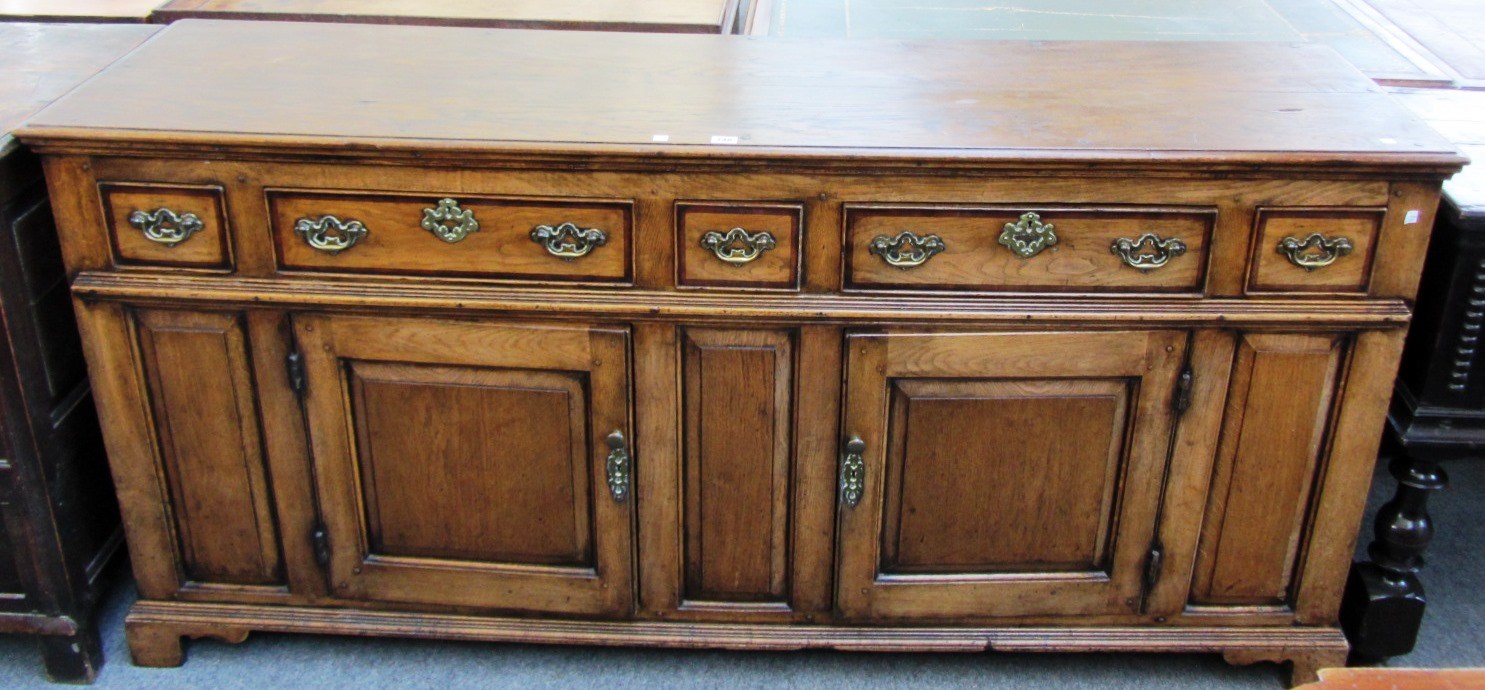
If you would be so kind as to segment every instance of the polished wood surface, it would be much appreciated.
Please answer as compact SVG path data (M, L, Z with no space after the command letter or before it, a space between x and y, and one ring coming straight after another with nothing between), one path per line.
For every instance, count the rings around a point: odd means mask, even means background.
M340 154L384 154L421 146L472 153L519 148L547 153L613 150L700 158L764 156L946 158L961 161L1033 159L1313 162L1319 153L1346 154L1351 165L1374 161L1447 168L1458 160L1448 145L1326 49L1312 45L1206 44L1195 54L1183 44L978 42L903 44L894 42L717 40L706 37L511 31L226 22L185 22L174 25L102 80L89 84L36 119L31 138L100 135L191 142L258 142L271 146L322 144ZM152 104L175 93L212 94L187 108L159 109ZM430 43L441 46L436 64L423 58ZM582 104L602 104L602 118ZM1241 89L1204 87L1241 84Z
M1151 45L778 44L776 53L733 38L653 37L668 52L625 53L628 38L606 34L519 64L515 50L555 46L564 35L449 29L474 52L372 62L402 76L472 70L490 78L480 96L442 89L385 90L337 114L280 98L230 124L214 104L122 130L136 115L100 109L102 95L180 77L228 100L363 82L331 67L342 55L299 53L293 74L235 65L258 46L410 41L426 28L181 22L167 29L176 47L256 39L191 76L158 54L111 71L22 134L44 154L72 284L144 596L128 617L130 647L143 665L181 664L185 635L240 641L254 630L762 649L1209 651L1236 663L1289 662L1296 682L1346 658L1336 615L1440 183L1461 159L1331 55L1309 49L1217 45L1188 60ZM157 398L134 319L155 312L240 324L252 381L284 574L277 584L183 587L157 426L183 412ZM115 246L118 212L99 203L104 190L120 184L221 188L227 269L123 260ZM1352 233L1366 231L1344 260L1255 283L1251 275L1279 255L1265 232ZM582 256L544 256L528 235L558 213L594 210L611 239ZM908 229L945 238L951 250L908 268L881 268L874 235ZM1182 238L1189 250L1163 267L1124 265L1110 245L1140 227ZM699 233L734 228L775 233L776 247L734 267L701 244ZM1042 254L1020 258L991 237L1030 211L1066 234ZM310 249L295 224L338 213L370 229L355 245ZM422 211L445 198L474 210L482 228L453 243L421 226ZM489 86L541 81L552 101L486 98ZM610 107L599 114L550 108L579 91ZM1106 111L1071 108L1072 92L1109 95ZM1327 115L1345 102L1376 104L1342 126ZM1186 105L1135 127L1129 117L1177 99ZM232 359L171 373L221 379ZM572 273L519 273L525 255ZM711 144L735 124L750 141ZM476 100L489 103L488 117L461 117ZM205 456L175 466L212 468ZM822 98L851 93L836 110ZM1346 262L1367 258L1361 279Z
M150 26L116 26L69 24L0 23L0 63L7 66L0 74L0 153L7 151L13 145L11 133L31 116L156 33L160 29Z
M48 676L58 681L91 682L103 661L94 612L109 564L121 550L122 534L76 328L67 279L39 160L14 142L10 131L37 110L154 34L155 27L42 24L0 24L0 217L0 323L4 323L0 353L0 493L0 632L37 634Z
M169 22L189 18L375 23L515 28L666 32L671 33L730 33L738 8L734 0L319 0L169 0L153 14L155 21Z

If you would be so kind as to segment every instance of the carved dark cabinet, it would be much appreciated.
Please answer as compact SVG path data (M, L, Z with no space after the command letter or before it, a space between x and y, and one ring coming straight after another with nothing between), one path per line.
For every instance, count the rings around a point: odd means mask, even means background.
M60 249L40 162L9 135L25 118L155 33L156 27L19 24L0 24L0 219L0 417L0 632L38 634L48 675L56 680L89 682L103 660L93 615L102 574L123 541L115 498L86 372Z

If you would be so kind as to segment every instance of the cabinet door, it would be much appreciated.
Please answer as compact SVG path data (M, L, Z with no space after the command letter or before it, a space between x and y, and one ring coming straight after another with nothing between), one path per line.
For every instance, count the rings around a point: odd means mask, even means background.
M469 322L338 316L305 316L294 320L306 367L306 405L327 544L331 592L344 598L593 615L623 615L632 606L632 545L626 331L577 325L490 325Z
M934 334L890 332L852 335L847 338L847 387L840 498L839 605L842 615L852 620L1138 614L1174 419L1172 402L1188 339L1182 332Z

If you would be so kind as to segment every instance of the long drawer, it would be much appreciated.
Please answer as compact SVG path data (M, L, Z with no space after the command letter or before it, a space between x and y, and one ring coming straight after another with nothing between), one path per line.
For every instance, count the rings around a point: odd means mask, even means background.
M899 288L965 290L1013 290L1018 289L1141 292L1201 292L1206 272L1209 240L1217 213L1213 208L1131 208L885 205L862 204L846 206L846 286L854 288Z
M279 190L266 191L278 265L282 270L456 276L610 283L629 283L632 278L632 202L626 200L406 195Z

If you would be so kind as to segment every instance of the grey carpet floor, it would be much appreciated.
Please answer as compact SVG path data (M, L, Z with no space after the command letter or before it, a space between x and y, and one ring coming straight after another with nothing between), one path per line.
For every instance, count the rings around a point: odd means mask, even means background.
M207 640L189 643L187 664L178 669L145 669L130 665L122 633L122 617L136 592L125 577L107 598L102 624L107 662L97 688L332 688L336 687L645 688L697 687L716 688L1023 688L1054 687L1071 689L1174 688L1279 688L1277 666L1229 667L1216 655L871 654L830 652L760 653L534 646L261 634L238 646ZM1485 590L1477 585L1485 574L1485 508L1485 460L1451 464L1453 488L1432 502L1439 529L1426 574L1430 606L1417 651L1389 662L1391 666L1452 667L1485 666ZM0 636L0 688L47 688L35 643L26 637ZM1392 492L1392 481L1379 471L1367 519Z

